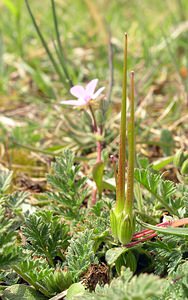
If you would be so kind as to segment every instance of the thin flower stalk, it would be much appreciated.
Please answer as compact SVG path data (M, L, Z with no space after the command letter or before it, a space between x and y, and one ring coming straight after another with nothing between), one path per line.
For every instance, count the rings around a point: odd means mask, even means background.
M92 130L93 132L96 136L96 142L97 158L96 163L101 162L102 147L102 143L98 137L102 136L102 129L101 127L97 125L97 120L96 122L95 114L93 110L92 105L91 103L97 98L98 98L105 88L103 87L99 88L96 92L95 90L98 82L98 79L93 79L87 84L85 88L83 86L79 85L74 86L70 89L70 93L75 97L78 99L76 100L64 100L60 102L61 104L66 105L70 105L74 107L87 108L89 108L92 120ZM92 207L96 202L97 198L97 188L96 184L93 188L92 192L91 203Z

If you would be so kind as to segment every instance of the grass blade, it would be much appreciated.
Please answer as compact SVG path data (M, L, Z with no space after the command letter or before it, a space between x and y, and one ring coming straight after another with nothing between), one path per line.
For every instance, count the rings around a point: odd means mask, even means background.
M44 38L40 30L38 25L37 24L34 16L31 10L30 6L28 2L28 0L25 0L26 5L31 18L36 31L46 52L52 63L54 67L54 68L59 76L60 79L67 87L67 83L60 70L58 64L54 58Z
M51 0L52 9L54 25L55 29L56 36L58 48L60 48L56 50L56 51L58 58L63 70L65 76L68 82L70 87L74 86L73 85L72 81L70 77L64 60L65 60L65 56L62 45L61 43L59 30L57 18L56 9L54 0Z

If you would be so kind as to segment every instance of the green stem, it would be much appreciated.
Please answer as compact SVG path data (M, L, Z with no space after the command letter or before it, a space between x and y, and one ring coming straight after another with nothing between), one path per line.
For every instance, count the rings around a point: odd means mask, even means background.
M125 169L126 149L126 110L127 104L126 106L127 94L127 34L125 34L125 41L124 58L123 79L123 90L122 99L121 114L120 135L119 155L118 168L117 182L116 193L116 208L117 212L121 212L123 210L125 202Z
M128 162L127 181L127 189L125 205L125 209L126 213L132 215L133 204L134 192L134 171L135 151L135 129L134 104L134 73L132 70L131 75L131 87L130 106L130 117L128 125Z
M54 267L54 264L53 259L49 252L48 251L44 251L45 254L49 264L51 267Z

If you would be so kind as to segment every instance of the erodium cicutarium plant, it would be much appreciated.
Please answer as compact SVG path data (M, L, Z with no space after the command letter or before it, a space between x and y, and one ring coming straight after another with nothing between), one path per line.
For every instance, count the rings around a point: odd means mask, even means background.
M117 176L116 197L116 202L115 206L111 211L110 219L112 232L115 238L123 244L130 242L135 228L135 218L133 210L133 204L134 170L135 146L134 119L134 71L131 72L131 81L130 104L130 116L127 123L127 57L127 34L125 34L124 64L123 79L123 87L122 102L121 113L120 136L119 153L118 172ZM125 174L126 152L126 136L127 134L128 146L128 157L127 180L127 189L125 194Z

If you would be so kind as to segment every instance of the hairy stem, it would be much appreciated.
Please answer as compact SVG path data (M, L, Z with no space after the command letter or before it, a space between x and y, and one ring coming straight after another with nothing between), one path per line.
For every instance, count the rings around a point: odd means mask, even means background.
M125 210L128 214L132 215L133 204L134 192L134 171L135 151L135 133L134 114L134 73L132 70L131 75L131 87L130 106L130 117L128 125L128 162L127 181L127 189L125 205Z
M121 212L123 210L125 202L125 173L126 145L126 110L127 104L126 106L127 94L127 34L125 34L125 39L124 58L123 79L123 88L122 99L121 114L120 135L119 155L118 168L117 184L116 193L116 208L117 212Z

